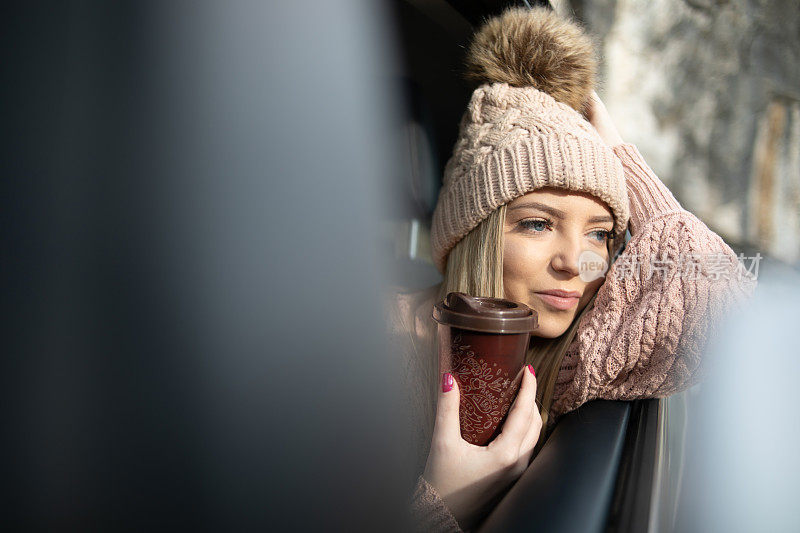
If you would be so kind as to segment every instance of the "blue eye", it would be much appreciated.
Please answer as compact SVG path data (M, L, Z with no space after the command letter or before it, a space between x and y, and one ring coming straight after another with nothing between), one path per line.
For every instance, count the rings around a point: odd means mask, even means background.
M592 235L596 235L597 237L596 236L597 241L602 242L606 241L606 240L610 239L611 235L611 232L606 230L597 230L592 232Z
M552 225L550 221L545 219L528 219L520 222L521 226L526 229L535 232L542 232L548 228Z

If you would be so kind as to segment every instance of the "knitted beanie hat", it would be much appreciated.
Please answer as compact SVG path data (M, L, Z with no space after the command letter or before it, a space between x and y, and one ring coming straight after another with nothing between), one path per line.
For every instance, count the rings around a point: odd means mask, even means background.
M561 18L549 8L511 8L499 16L488 20L473 38L467 57L467 76L481 83L474 91L460 124L454 151L445 168L442 187L433 216L431 239L433 259L439 271L444 274L448 254L457 243L497 208L531 191L545 187L553 187L590 193L607 204L614 216L614 234L623 234L628 223L629 207L626 184L621 163L580 111L587 105L594 85L596 62L591 41L575 23Z

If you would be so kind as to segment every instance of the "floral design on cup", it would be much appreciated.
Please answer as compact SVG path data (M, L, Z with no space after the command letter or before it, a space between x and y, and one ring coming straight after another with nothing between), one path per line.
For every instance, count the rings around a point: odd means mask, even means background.
M501 423L508 411L521 383L521 374L511 378L507 371L494 363L489 364L486 360L475 356L469 345L463 345L460 334L452 341L453 366L452 373L459 383L460 391L460 422L462 437L472 444L481 445L493 437L499 431Z

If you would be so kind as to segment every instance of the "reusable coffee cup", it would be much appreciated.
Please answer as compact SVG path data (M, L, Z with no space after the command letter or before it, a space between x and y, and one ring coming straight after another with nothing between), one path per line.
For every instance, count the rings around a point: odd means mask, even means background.
M434 305L433 318L438 324L437 329L439 353L439 375L449 371L458 383L460 394L460 425L462 438L475 445L486 445L498 435L521 383L523 366L531 332L538 327L537 313L523 304L499 298L475 297L459 292L450 292L444 300Z

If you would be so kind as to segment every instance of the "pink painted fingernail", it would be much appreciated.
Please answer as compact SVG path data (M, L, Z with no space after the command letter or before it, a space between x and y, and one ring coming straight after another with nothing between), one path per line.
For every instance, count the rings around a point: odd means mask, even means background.
M528 370L533 374L534 378L536 375L535 371L531 364L528 364L527 366Z
M454 383L453 376L449 373L445 372L442 377L442 392L449 392L453 387Z

